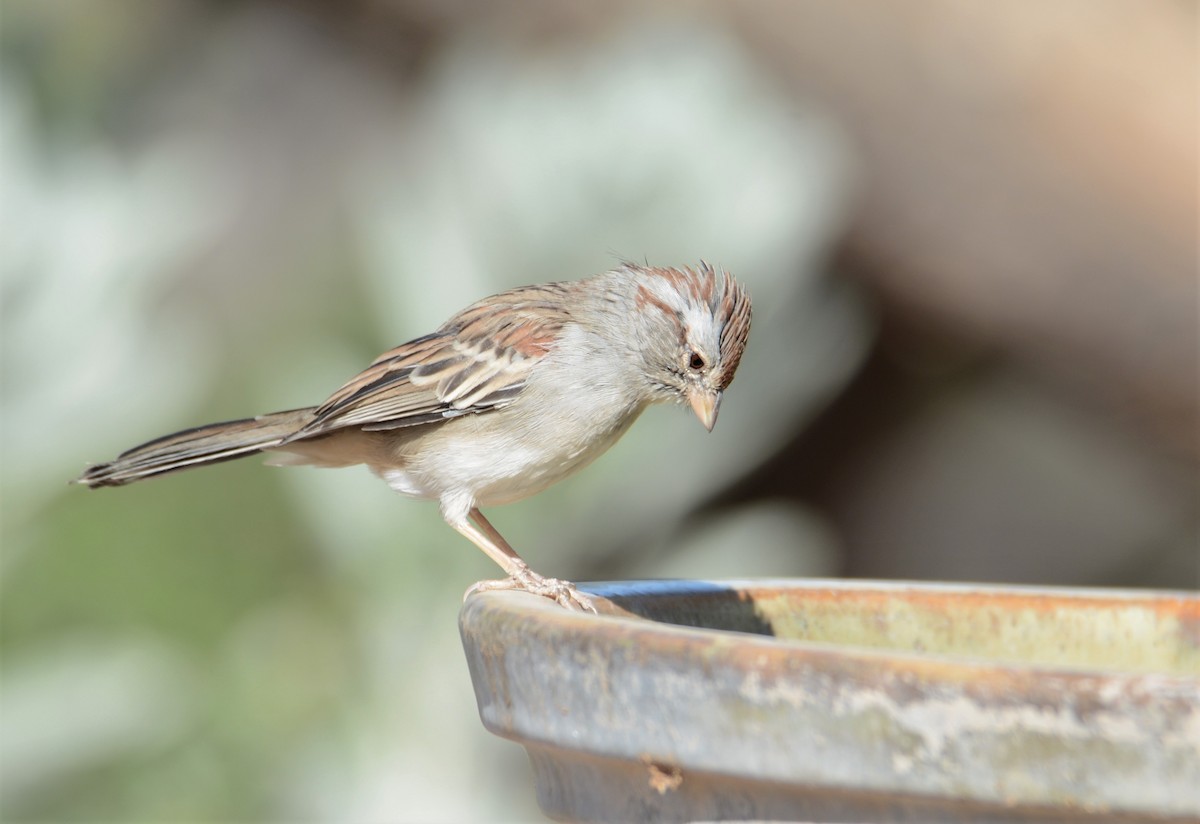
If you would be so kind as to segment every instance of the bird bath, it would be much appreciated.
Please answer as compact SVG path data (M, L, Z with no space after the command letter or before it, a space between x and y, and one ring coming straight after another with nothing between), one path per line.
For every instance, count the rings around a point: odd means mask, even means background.
M1200 819L1200 595L1179 592L1089 590L810 580L635 582L580 587L602 598L600 616L569 612L542 598L511 591L478 592L462 606L460 629L483 723L491 732L524 745L531 759L540 807L551 818L579 821L714 820L917 821L1179 821Z

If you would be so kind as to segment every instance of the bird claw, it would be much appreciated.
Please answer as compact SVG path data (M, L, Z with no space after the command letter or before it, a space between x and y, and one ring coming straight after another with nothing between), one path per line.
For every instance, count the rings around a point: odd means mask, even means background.
M598 612L591 598L583 593L571 582L553 578L547 578L525 567L516 570L506 579L480 581L471 586L464 595L464 600L476 592L507 590L525 591L554 601L568 610L597 614Z

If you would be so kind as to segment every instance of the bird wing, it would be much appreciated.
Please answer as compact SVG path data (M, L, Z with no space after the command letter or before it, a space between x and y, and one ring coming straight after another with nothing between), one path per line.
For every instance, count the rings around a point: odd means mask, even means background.
M380 355L369 367L345 384L316 409L314 419L287 440L296 440L351 426L374 432L436 422L468 414L481 413L507 406L521 392L532 369L550 351L570 316L562 305L563 286L555 284L511 290L479 302L459 312L434 333L403 344Z

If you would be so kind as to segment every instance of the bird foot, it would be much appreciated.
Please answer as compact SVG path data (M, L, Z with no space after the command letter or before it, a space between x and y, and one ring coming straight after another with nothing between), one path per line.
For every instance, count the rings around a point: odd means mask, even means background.
M477 592L504 590L513 590L524 591L550 599L569 610L594 613L598 612L591 598L580 591L571 582L542 576L527 567L519 567L504 579L480 581L471 586L464 595L464 599Z

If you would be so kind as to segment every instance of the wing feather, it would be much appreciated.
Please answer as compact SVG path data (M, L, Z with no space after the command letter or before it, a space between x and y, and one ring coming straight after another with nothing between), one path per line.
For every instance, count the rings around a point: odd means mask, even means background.
M562 306L560 286L556 285L519 288L478 302L454 316L436 332L390 349L334 393L315 412L312 420L287 440L299 440L350 426L376 431L428 424L467 414L477 414L505 407L520 394L531 371L552 348L570 315Z

